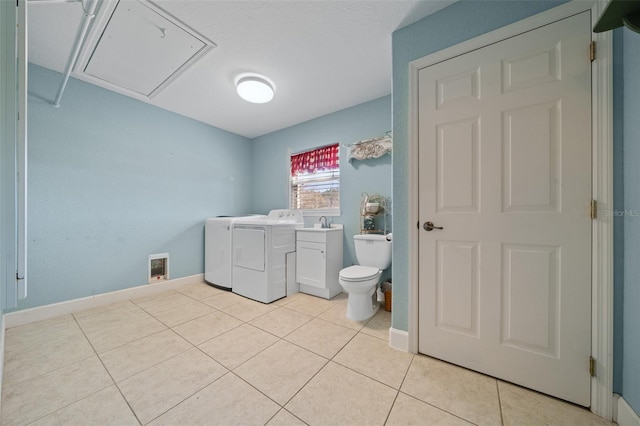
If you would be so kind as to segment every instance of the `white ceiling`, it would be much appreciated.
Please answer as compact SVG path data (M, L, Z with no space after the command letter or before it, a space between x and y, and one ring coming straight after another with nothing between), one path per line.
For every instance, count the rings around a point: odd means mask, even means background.
M154 4L218 45L148 102L159 107L243 136L252 138L390 94L392 73L391 33L450 4L454 0L376 0L306 1L300 0L278 1L268 0L254 1L156 0ZM28 4L29 62L63 73L83 13L82 4L76 1L32 0ZM238 97L233 82L235 76L244 72L260 73L274 81L276 88L275 100L267 104L251 104ZM100 22L100 12L106 9L102 3L95 22ZM66 100L64 94L60 103L63 109ZM101 28L91 28L101 33Z

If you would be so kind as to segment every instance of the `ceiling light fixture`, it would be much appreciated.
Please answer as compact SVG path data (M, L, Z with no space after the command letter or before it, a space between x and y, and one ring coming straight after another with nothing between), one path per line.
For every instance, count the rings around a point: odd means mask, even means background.
M272 100L274 96L275 90L273 83L271 82L265 77L252 74L250 75L240 75L236 80L236 86L238 95L246 101L254 103L266 103Z

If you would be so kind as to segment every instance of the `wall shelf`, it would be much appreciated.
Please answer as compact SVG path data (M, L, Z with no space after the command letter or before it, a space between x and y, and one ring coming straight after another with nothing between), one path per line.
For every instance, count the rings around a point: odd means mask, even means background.
M387 222L389 203L387 198L377 195L370 196L366 192L362 194L362 198L360 212L360 234L387 234L389 231L387 224ZM373 200L380 205L379 206L376 212L368 212L366 206L367 202Z

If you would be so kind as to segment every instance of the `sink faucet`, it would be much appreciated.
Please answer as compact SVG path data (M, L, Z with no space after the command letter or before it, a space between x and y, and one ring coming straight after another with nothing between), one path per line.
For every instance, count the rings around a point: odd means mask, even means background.
M319 221L322 225L322 228L327 228L327 220L325 216L320 216Z

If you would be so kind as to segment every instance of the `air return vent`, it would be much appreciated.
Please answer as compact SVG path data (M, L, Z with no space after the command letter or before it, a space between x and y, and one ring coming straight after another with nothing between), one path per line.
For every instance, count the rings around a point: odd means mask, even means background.
M85 62L79 65L84 78L102 86L122 92L129 92L151 98L192 65L208 51L216 45L149 1L120 0L113 10L102 11L102 22L97 24L97 28L104 28L100 34L94 32L94 43L84 56Z
M161 254L157 254L149 255L148 282L149 284L170 279L169 278L169 253L165 253Z

